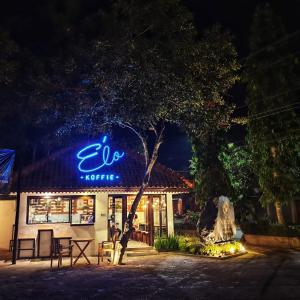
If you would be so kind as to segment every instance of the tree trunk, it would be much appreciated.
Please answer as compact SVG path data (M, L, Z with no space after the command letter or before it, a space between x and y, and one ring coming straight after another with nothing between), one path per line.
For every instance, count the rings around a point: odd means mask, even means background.
M145 191L149 184L150 180L151 173L158 156L158 151L160 146L162 142L161 138L162 136L162 131L154 147L154 149L150 160L147 165L142 184L136 196L129 213L127 218L124 224L124 228L122 237L120 243L122 247L120 254L119 260L118 264L122 264L123 257L125 253L130 236L133 230L133 219L137 209L139 203Z
M133 203L127 218L124 224L124 228L122 237L120 243L122 247L119 259L118 264L122 264L123 257L125 253L128 243L131 234L133 230L133 219L136 212L137 207L148 185L148 183L143 183L139 190L139 191Z
M267 203L266 208L267 216L270 220L272 216L271 212L271 208L269 203Z
M297 209L296 205L295 200L291 200L290 205L291 211L292 223L295 224L297 223L298 216L297 215Z
M283 215L282 206L278 198L277 200L276 198L275 203L275 207L277 219L279 224L284 225L285 223L284 217Z

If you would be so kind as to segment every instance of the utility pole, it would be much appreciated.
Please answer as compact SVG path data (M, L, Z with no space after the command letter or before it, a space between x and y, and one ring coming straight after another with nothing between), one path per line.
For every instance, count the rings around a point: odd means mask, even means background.
M19 219L20 204L21 192L21 169L20 160L18 166L17 189L16 208L15 221L14 234L13 247L12 264L16 264L17 255L18 237Z

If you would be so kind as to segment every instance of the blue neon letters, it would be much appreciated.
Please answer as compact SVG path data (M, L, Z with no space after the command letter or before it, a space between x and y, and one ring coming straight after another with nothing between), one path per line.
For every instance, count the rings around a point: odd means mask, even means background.
M90 173L85 175L81 175L80 178L89 181L114 181L115 179L119 179L119 176L114 174L105 174L103 173L99 174L91 173L100 170L101 168L108 167L112 165L116 162L120 160L126 153L117 151L112 152L110 146L106 144L107 140L107 136L103 136L102 143L97 143L89 145L80 150L77 154L77 158L79 159L78 168L79 171L85 173Z
M87 175L83 175L79 178L86 180L87 181L114 181L115 179L119 179L119 176L114 174L85 174Z

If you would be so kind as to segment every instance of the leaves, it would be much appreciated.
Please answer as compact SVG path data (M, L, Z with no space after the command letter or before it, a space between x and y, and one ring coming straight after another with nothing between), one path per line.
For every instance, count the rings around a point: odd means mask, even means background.
M283 37L285 33L284 27L279 17L275 15L269 5L258 7L253 21L250 45L253 52L246 63L244 79L247 84L247 99L249 108L247 140L251 150L253 170L258 177L262 192L261 203L266 204L272 202L279 198L282 203L288 203L299 190L300 178L296 171L299 167L299 160L296 150L300 142L297 132L300 127L300 123L293 105L297 98L296 93L288 92L295 90L296 74L292 55L288 55L289 50L288 43L272 44ZM281 109L286 105L290 108L286 110Z

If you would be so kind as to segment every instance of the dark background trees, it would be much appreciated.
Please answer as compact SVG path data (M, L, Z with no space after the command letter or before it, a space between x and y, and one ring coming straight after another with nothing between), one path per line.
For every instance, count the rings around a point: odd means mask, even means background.
M198 197L203 203L208 198L221 193L234 194L229 179L218 157L221 147L229 141L244 140L245 129L234 124L234 117L245 116L248 108L244 103L246 92L243 85L235 85L238 75L239 64L234 45L238 45L238 53L242 56L241 63L248 62L245 69L249 97L266 98L275 96L270 92L294 88L296 80L292 80L291 74L299 74L299 69L291 69L300 55L295 46L299 40L296 36L281 47L264 47L286 34L275 17L264 24L267 19L265 15L252 32L251 53L247 60L249 27L257 1L233 1L226 4L222 1L155 1L152 9L142 1L99 1L93 0L55 1L21 1L11 0L0 13L0 65L1 135L0 146L17 149L28 163L55 150L64 143L68 143L84 136L93 136L99 132L100 118L99 110L105 102L99 103L94 99L114 99L110 106L106 106L106 115L110 116L110 124L118 125L114 116L128 121L128 113L120 99L126 99L132 108L132 115L150 110L148 121L155 119L155 124L161 126L161 119L174 124L167 125L166 144L181 135L176 147L180 150L170 152L168 146L162 147L162 154L158 159L175 169L187 171L191 151L186 151L192 142L193 148L192 170L197 183ZM290 120L288 130L294 130L298 125L292 122L294 116L291 110L283 117L265 118L269 110L278 109L281 103L292 104L296 94L289 94L282 97L270 99L261 105L250 105L249 142L258 140L251 132L282 140L286 138L282 133L287 127L282 126L286 119ZM292 180L298 173L287 166L295 165L299 146L292 148L293 140L289 140L289 144L281 142L277 145L276 160L267 158L268 146L264 145L264 153L258 146L256 151L264 159L263 164L286 176L278 176L273 186L289 186L289 199L295 191ZM296 22L297 2L292 0L287 8L281 1L272 1L276 11L281 13L290 33L300 28ZM155 140L155 126L150 130L146 119L136 119L129 122L146 132L148 145L151 153ZM111 126L113 134L119 137L125 136L129 144L136 144L136 138L122 129ZM230 28L237 36L236 40L219 26L210 27L217 21ZM273 133L256 130L254 123L275 129ZM257 86L262 92L251 92L251 80L257 81ZM149 108L147 104L154 99L157 105ZM281 82L279 73L284 73L287 80ZM139 107L135 106L136 99L144 99ZM174 3L181 6L178 11L170 5ZM251 56L262 47L264 50L258 55ZM193 26L192 17L196 19L197 27ZM80 130L73 131L75 122ZM273 193L264 194L270 200ZM283 58L283 63L273 64ZM256 114L263 118L251 118ZM273 24L278 24L272 33ZM285 156L278 154L278 148ZM183 164L178 165L179 157ZM265 24L268 31L263 32ZM169 117L172 112L176 118ZM284 189L279 194L286 194Z
M296 148L300 141L299 132L300 128L299 109L299 82L297 74L299 70L299 60L291 52L291 39L277 43L287 37L282 21L273 11L269 5L257 7L251 28L250 47L252 53L247 60L244 73L244 77L247 84L248 122L247 142L253 158L251 163L254 172L257 176L262 193L261 202L266 205L271 202L275 204L278 222L282 224L285 222L281 206L293 199L299 190L299 176L296 171L299 160Z
M217 157L217 150L212 151L216 140L215 136L220 127L228 126L230 107L225 102L225 97L238 78L237 72L239 68L236 51L233 46L230 34L216 26L200 35L196 31L191 13L177 0L164 1L158 0L146 4L140 1L116 2L107 12L103 12L101 19L102 31L95 39L94 46L89 50L93 66L90 74L87 74L90 88L98 90L98 96L89 99L88 104L82 103L80 99L73 99L74 106L78 108L73 115L67 115L66 125L59 131L70 132L77 128L86 128L87 132L106 130L114 125L129 130L138 137L145 160L145 174L141 181L140 189L134 201L125 224L121 243L122 247L120 264L132 229L133 217L142 195L148 186L153 166L158 158L158 153L163 140L166 124L175 124L187 132L190 137L202 139L204 144L208 142L210 149L204 149L212 155L209 167L213 164L213 159ZM214 174L219 171L216 166L213 170ZM83 125L90 124L90 129ZM215 190L213 196L217 195Z

